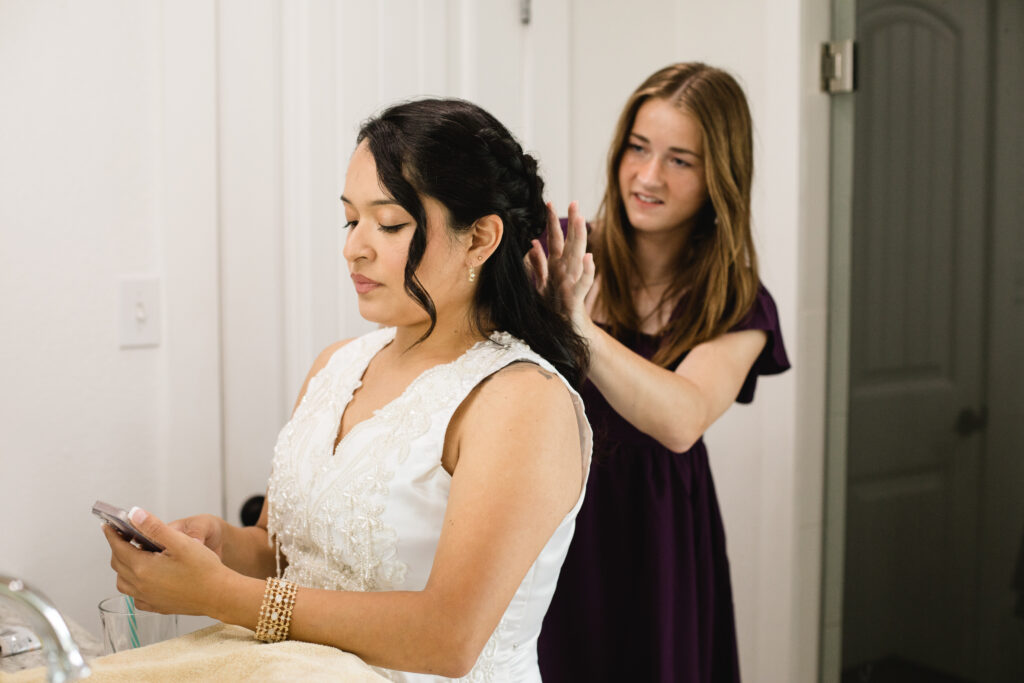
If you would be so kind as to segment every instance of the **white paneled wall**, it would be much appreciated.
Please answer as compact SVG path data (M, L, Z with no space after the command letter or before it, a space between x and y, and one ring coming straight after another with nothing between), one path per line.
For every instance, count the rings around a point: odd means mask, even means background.
M214 5L205 2L145 3L112 1L81 3L0 1L0 302L0 572L21 577L47 594L62 610L94 632L100 630L96 604L115 590L107 546L89 509L98 497L122 505L143 504L161 516L176 517L192 510L220 510L222 499L218 274L218 197ZM118 336L118 283L123 275L157 275L162 284L162 340L157 348L121 349Z
M359 316L343 259L339 194L359 123L386 104L420 95L452 95L475 100L505 122L540 160L550 198L563 211L572 198L593 216L602 190L607 144L623 101L642 78L668 62L699 59L731 68L748 91L757 129L755 219L766 282L776 296L796 371L761 382L756 405L732 410L708 437L728 534L744 677L759 681L813 680L817 650L822 378L824 262L821 215L826 195L814 196L827 159L826 105L807 69L828 26L826 0L736 0L727 4L669 0L532 0L530 24L520 23L520 0L239 0L39 2L0 0L0 304L0 372L6 386L0 413L0 515L9 520L21 509L40 511L25 526L0 527L0 569L37 582L72 616L95 629L94 604L113 589L104 546L85 507L98 497L147 506L166 517L223 509L233 521L244 498L264 490L275 437L316 352L332 341L371 329ZM115 344L113 317L115 277L130 272L154 273L163 278L165 336L156 349L122 351ZM73 532L66 549L37 544L41 525ZM60 560L70 554L79 565L72 580Z
M275 1L223 0L218 4L218 143L220 214L220 285L224 437L226 510L234 517L247 497L264 490L269 472L269 456L283 416L292 408L286 388L284 261L282 257L283 187L285 170L282 164L281 54L280 6Z

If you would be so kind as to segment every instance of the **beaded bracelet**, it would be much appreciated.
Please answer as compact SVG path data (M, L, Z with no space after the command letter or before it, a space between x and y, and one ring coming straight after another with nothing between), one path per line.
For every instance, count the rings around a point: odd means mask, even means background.
M289 631L297 590L297 584L275 577L268 577L266 587L255 634L256 639L266 642L277 642L287 639Z

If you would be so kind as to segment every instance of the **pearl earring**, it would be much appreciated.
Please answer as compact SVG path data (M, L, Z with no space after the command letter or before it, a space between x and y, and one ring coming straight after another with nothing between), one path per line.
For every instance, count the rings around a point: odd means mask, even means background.
M470 266L469 268L468 281L471 283L475 281L476 275L476 271L475 266Z

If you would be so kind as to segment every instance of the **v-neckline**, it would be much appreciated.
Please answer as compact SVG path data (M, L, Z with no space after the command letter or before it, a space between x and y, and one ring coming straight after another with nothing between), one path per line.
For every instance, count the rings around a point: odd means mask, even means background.
M345 413L352 402L356 393L363 385L363 379L370 365L377 355L395 340L393 335L369 357L352 390L348 400L342 407L336 418L338 429L335 433L335 442L331 452L332 456L337 456L350 436L368 423L372 422L384 411L404 398L416 383L426 376L442 368L455 365L477 348L486 343L492 341L492 337L476 342L453 360L443 363L436 364L424 370L411 380L397 396L372 411L368 416L351 426L345 434L338 439Z

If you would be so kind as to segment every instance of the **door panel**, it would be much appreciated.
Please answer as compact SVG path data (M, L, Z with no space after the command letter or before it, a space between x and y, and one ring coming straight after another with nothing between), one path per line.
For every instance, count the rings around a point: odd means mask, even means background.
M977 487L984 431L959 434L957 418L966 409L982 414L985 275L988 86L987 81L989 4L980 2L860 0L857 11L860 78L855 125L855 166L852 251L851 347L846 576L844 610L844 664L849 665L894 655L937 669L969 675L974 667L975 647Z

